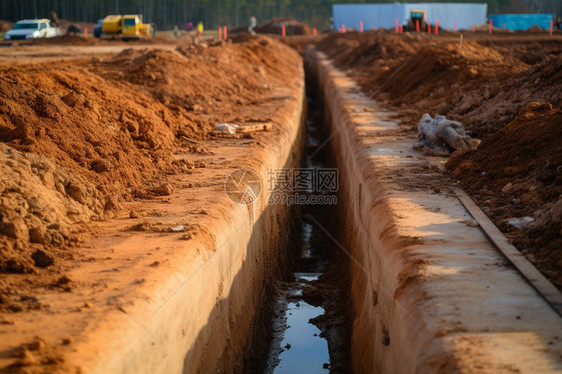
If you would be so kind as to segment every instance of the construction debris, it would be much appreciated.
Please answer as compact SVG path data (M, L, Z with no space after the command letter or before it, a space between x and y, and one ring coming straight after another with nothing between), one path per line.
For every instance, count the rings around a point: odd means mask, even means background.
M418 142L414 143L413 149L423 150L425 154L433 156L449 156L453 151L458 150L463 151L475 149L477 145L475 141L470 137L460 122L449 120L444 116L437 114L433 119L429 114L425 113L422 117L418 125Z

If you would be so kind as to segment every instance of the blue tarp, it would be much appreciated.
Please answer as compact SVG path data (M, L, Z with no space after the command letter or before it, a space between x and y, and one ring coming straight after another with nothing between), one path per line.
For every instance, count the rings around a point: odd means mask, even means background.
M407 25L410 15L411 10L416 9L426 10L428 20L433 26L438 18L440 28L452 30L456 21L457 29L472 29L472 25L478 25L486 23L487 9L487 4L465 3L395 3L391 4L333 4L333 14L334 26L336 30L344 24L348 28L359 30L360 26L360 21L363 21L365 31L374 27L378 29L382 27L387 29L395 27L395 20L397 17L400 25Z
M488 16L492 21L494 26L501 28L505 27L511 30L526 30L536 25L544 29L550 29L551 23L553 16L552 14L496 14Z

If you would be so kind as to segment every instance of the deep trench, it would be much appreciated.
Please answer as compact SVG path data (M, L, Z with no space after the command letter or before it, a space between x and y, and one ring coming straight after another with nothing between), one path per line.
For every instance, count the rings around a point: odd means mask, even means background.
M330 144L328 124L325 123L322 99L317 93L317 87L314 75L307 72L306 90L307 94L307 112L303 158L301 167L305 174L313 178L305 191L292 189L293 196L298 195L306 202L290 205L300 222L297 226L294 245L287 249L287 268L281 279L275 282L275 292L268 296L265 317L261 319L259 329L267 332L267 339L261 338L261 345L254 342L253 347L260 346L251 359L254 373L351 373L350 344L351 337L350 318L351 312L348 288L349 282L347 257L339 249L339 212L343 212L342 199L338 194L339 178ZM328 180L320 177L321 172Z

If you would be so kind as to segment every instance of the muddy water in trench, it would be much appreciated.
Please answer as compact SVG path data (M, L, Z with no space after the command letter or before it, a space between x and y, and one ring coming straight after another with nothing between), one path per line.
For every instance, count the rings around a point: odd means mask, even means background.
M308 110L305 158L303 169L312 179L305 191L293 192L303 197L308 203L297 205L294 209L301 209L302 216L301 229L301 246L288 281L280 282L275 296L272 319L270 328L273 332L267 360L266 373L330 373L351 372L349 361L349 330L345 297L347 293L346 260L338 251L334 241L337 237L336 223L337 217L337 186L319 177L320 172L327 178L337 177L337 171L331 167L329 142L327 144L327 133L322 122L322 109L313 92L308 92ZM310 196L314 199L312 204Z

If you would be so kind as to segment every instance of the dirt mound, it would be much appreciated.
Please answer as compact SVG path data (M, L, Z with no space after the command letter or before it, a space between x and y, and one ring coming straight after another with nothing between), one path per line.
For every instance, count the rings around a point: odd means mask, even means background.
M29 44L38 45L59 45L84 46L92 46L97 45L104 42L93 37L85 38L81 36L75 35L63 35L59 36L50 38L40 38L31 40Z
M12 29L14 25L14 23L8 21L0 20L0 32L2 32L4 33Z
M525 30L528 32L533 32L538 33L545 32L545 30L540 27L536 25L535 25Z
M11 272L30 273L37 267L48 267L54 262L54 256L59 256L62 246L71 239L71 224L86 222L93 218L103 218L105 201L101 193L93 183L78 175L57 167L52 161L38 155L20 152L0 143L0 168L2 176L0 183L0 245L2 249L0 260L0 269ZM41 245L48 245L49 249L45 250ZM35 253L43 253L39 259Z
M555 109L549 104L541 104L534 102L527 105L515 120L496 133L484 139L477 151L454 155L446 165L451 173L472 196L476 198L484 211L511 240L517 248L560 288L562 287L562 207L562 111ZM521 217L533 217L532 223L526 222Z
M289 18L273 18L267 22L263 24L258 25L255 29L256 33L267 34L273 34L282 35L282 27L285 26L286 30L286 35L307 35L311 34L309 27L305 24L293 19Z
M557 107L562 106L562 54L547 56L543 61L529 68L518 74L510 74L492 83L484 84L482 88L471 90L455 97L456 102L449 106L448 113L458 118L462 118L465 125L472 130L476 136L480 136L497 131L514 118L531 101L548 102Z
M558 106L562 104L560 96L562 85L560 78L561 63L559 59L562 49L558 41L539 43L528 40L522 44L519 40L516 50L501 43L475 37L464 42L461 47L458 41L434 38L418 34L397 34L385 32L331 34L318 47L333 58L337 66L349 72L366 94L380 101L386 101L400 111L400 118L415 127L424 112L444 114L451 119L459 121L477 138L500 129L512 120L531 101L546 101Z
M484 47L473 41L465 42L462 47L458 43L430 46L420 49L415 55L408 58L386 86L384 91L389 94L390 98L400 103L407 102L419 102L435 95L439 98L450 96L452 92L457 93L461 92L460 86L465 91L473 89L481 85L481 83L504 78L514 72L522 72L527 66L519 61L514 59L504 57L493 49Z
M297 53L280 43L262 37L240 44L218 43L212 47L190 45L171 50L148 49L138 50L129 49L114 57L47 64L18 65L0 68L0 167L4 177L0 189L0 247L9 249L0 251L0 271L27 272L40 267L32 256L38 246L53 252L72 241L72 229L65 230L66 226L112 215L122 200L154 196L167 175L190 171L193 164L175 161L174 152L184 137L204 139L217 123L237 121L240 125L256 117L255 106L266 101L265 96L272 89L285 86L287 71L292 71L294 59L287 61L283 56ZM62 238L53 231L62 226ZM48 255L56 260L58 255Z

